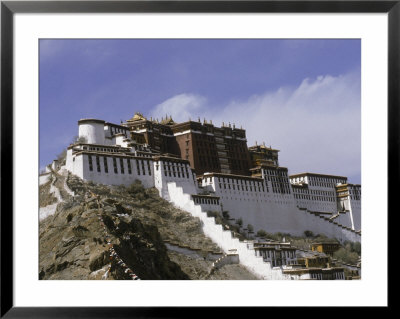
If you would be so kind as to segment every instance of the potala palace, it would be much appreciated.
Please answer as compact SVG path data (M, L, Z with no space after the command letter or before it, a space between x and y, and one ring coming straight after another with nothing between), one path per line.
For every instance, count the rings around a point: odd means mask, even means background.
M245 130L223 122L221 127L214 126L211 121L189 121L176 124L170 116L160 120L148 119L138 112L132 118L121 124L113 124L99 119L82 119L78 121L79 139L68 147L65 169L84 180L109 185L129 185L139 179L146 188L155 187L159 192L160 196L201 219L204 232L225 251L235 249L240 257L240 262L265 279L304 279L301 273L265 265L265 261L249 249L249 245L233 237L205 213L210 211L228 213L231 219L241 219L245 225L250 224L254 226L254 231L263 230L273 233L277 232L303 235L306 230L343 241L361 242L361 185L348 184L347 177L308 172L288 176L288 169L279 165L278 150L262 144L248 147Z

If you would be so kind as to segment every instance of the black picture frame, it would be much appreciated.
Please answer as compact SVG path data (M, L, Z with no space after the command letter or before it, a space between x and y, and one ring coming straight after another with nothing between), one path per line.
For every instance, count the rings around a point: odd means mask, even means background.
M13 298L13 199L13 63L13 17L15 13L95 13L144 12L177 13L201 12L212 13L232 12L307 13L388 13L388 151L388 218L390 218L389 212L396 213L399 209L395 184L399 177L399 158L400 130L398 125L400 104L400 1L372 1L368 0L352 1L275 1L1 1L1 282L1 317L10 318L124 318L141 317L165 317L172 318L192 316L193 309L189 307L169 307L165 308L127 307L118 308L114 307L62 307L58 308L36 307L14 307ZM199 315L210 315L211 311L208 307L194 311ZM217 316L227 312L220 307L212 309L212 314ZM300 309L295 309L297 315L301 314ZM248 313L244 309L243 316ZM234 312L241 314L242 310ZM387 304L390 306L390 297Z

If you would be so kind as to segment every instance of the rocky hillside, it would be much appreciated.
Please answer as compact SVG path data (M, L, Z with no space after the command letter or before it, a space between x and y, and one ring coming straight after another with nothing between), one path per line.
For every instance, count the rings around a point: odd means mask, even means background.
M128 187L96 185L92 183L87 183L72 175L52 172L52 179L40 186L41 207L54 203L54 197L50 192L50 184L53 180L53 190L58 189L60 201L54 213L40 221L39 232L40 251L39 262L39 279L67 279L147 280L222 279L257 279L254 275L240 265L226 265L216 271L211 271L212 260L209 255L221 253L219 248L203 234L200 221L189 214L176 208L166 201L160 198L156 189L144 189L139 182ZM165 243L172 243L176 246L169 245L169 250ZM182 248L175 250L170 247ZM69 193L74 191L74 197Z

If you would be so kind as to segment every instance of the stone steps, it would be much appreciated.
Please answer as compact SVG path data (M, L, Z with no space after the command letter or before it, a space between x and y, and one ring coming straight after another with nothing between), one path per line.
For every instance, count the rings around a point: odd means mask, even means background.
M168 183L168 188L170 200L176 207L189 212L195 217L199 217L202 223L204 233L216 243L226 252L235 248L239 256L240 263L262 279L291 279L283 273L281 269L272 269L269 262L265 262L261 256L256 256L254 249L249 249L246 243L240 242L238 238L234 238L231 231L223 229L222 225L216 224L214 217L208 217L206 212L203 212L200 205L195 204L192 200L190 194L184 194L182 187L178 186L173 182Z

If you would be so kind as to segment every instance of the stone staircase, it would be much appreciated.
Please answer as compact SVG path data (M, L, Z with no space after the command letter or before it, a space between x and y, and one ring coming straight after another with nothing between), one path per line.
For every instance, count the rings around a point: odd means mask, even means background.
M50 170L50 176L52 179L49 192L53 194L53 195L58 201L55 203L39 209L39 219L41 220L55 213L57 208L58 204L64 202L69 198L74 196L74 192L70 190L67 184L68 172L63 172L59 171L57 172L50 167L52 166L47 166Z
M270 262L265 262L261 256L256 256L254 249L249 249L246 243L240 242L238 238L234 238L231 231L223 229L222 225L216 224L214 217L208 217L206 212L202 211L201 207L193 202L190 194L186 194L181 187L174 182L169 182L168 187L169 200L177 207L190 213L194 216L199 218L202 223L205 235L212 239L217 244L226 252L235 249L239 257L240 263L261 279L272 280L290 280L289 276L284 274L280 268L272 268Z
M347 234L346 238L353 238L357 241L360 241L361 236L361 232L360 231L356 231L350 227L344 225L339 222L340 217L343 213L342 212L338 212L338 213L334 215L329 217L321 215L316 212L311 211L305 208L301 208L297 207L302 211L303 211L314 218L318 219L322 222L327 224L326 225L330 224L338 228L342 233L343 231L346 235Z

